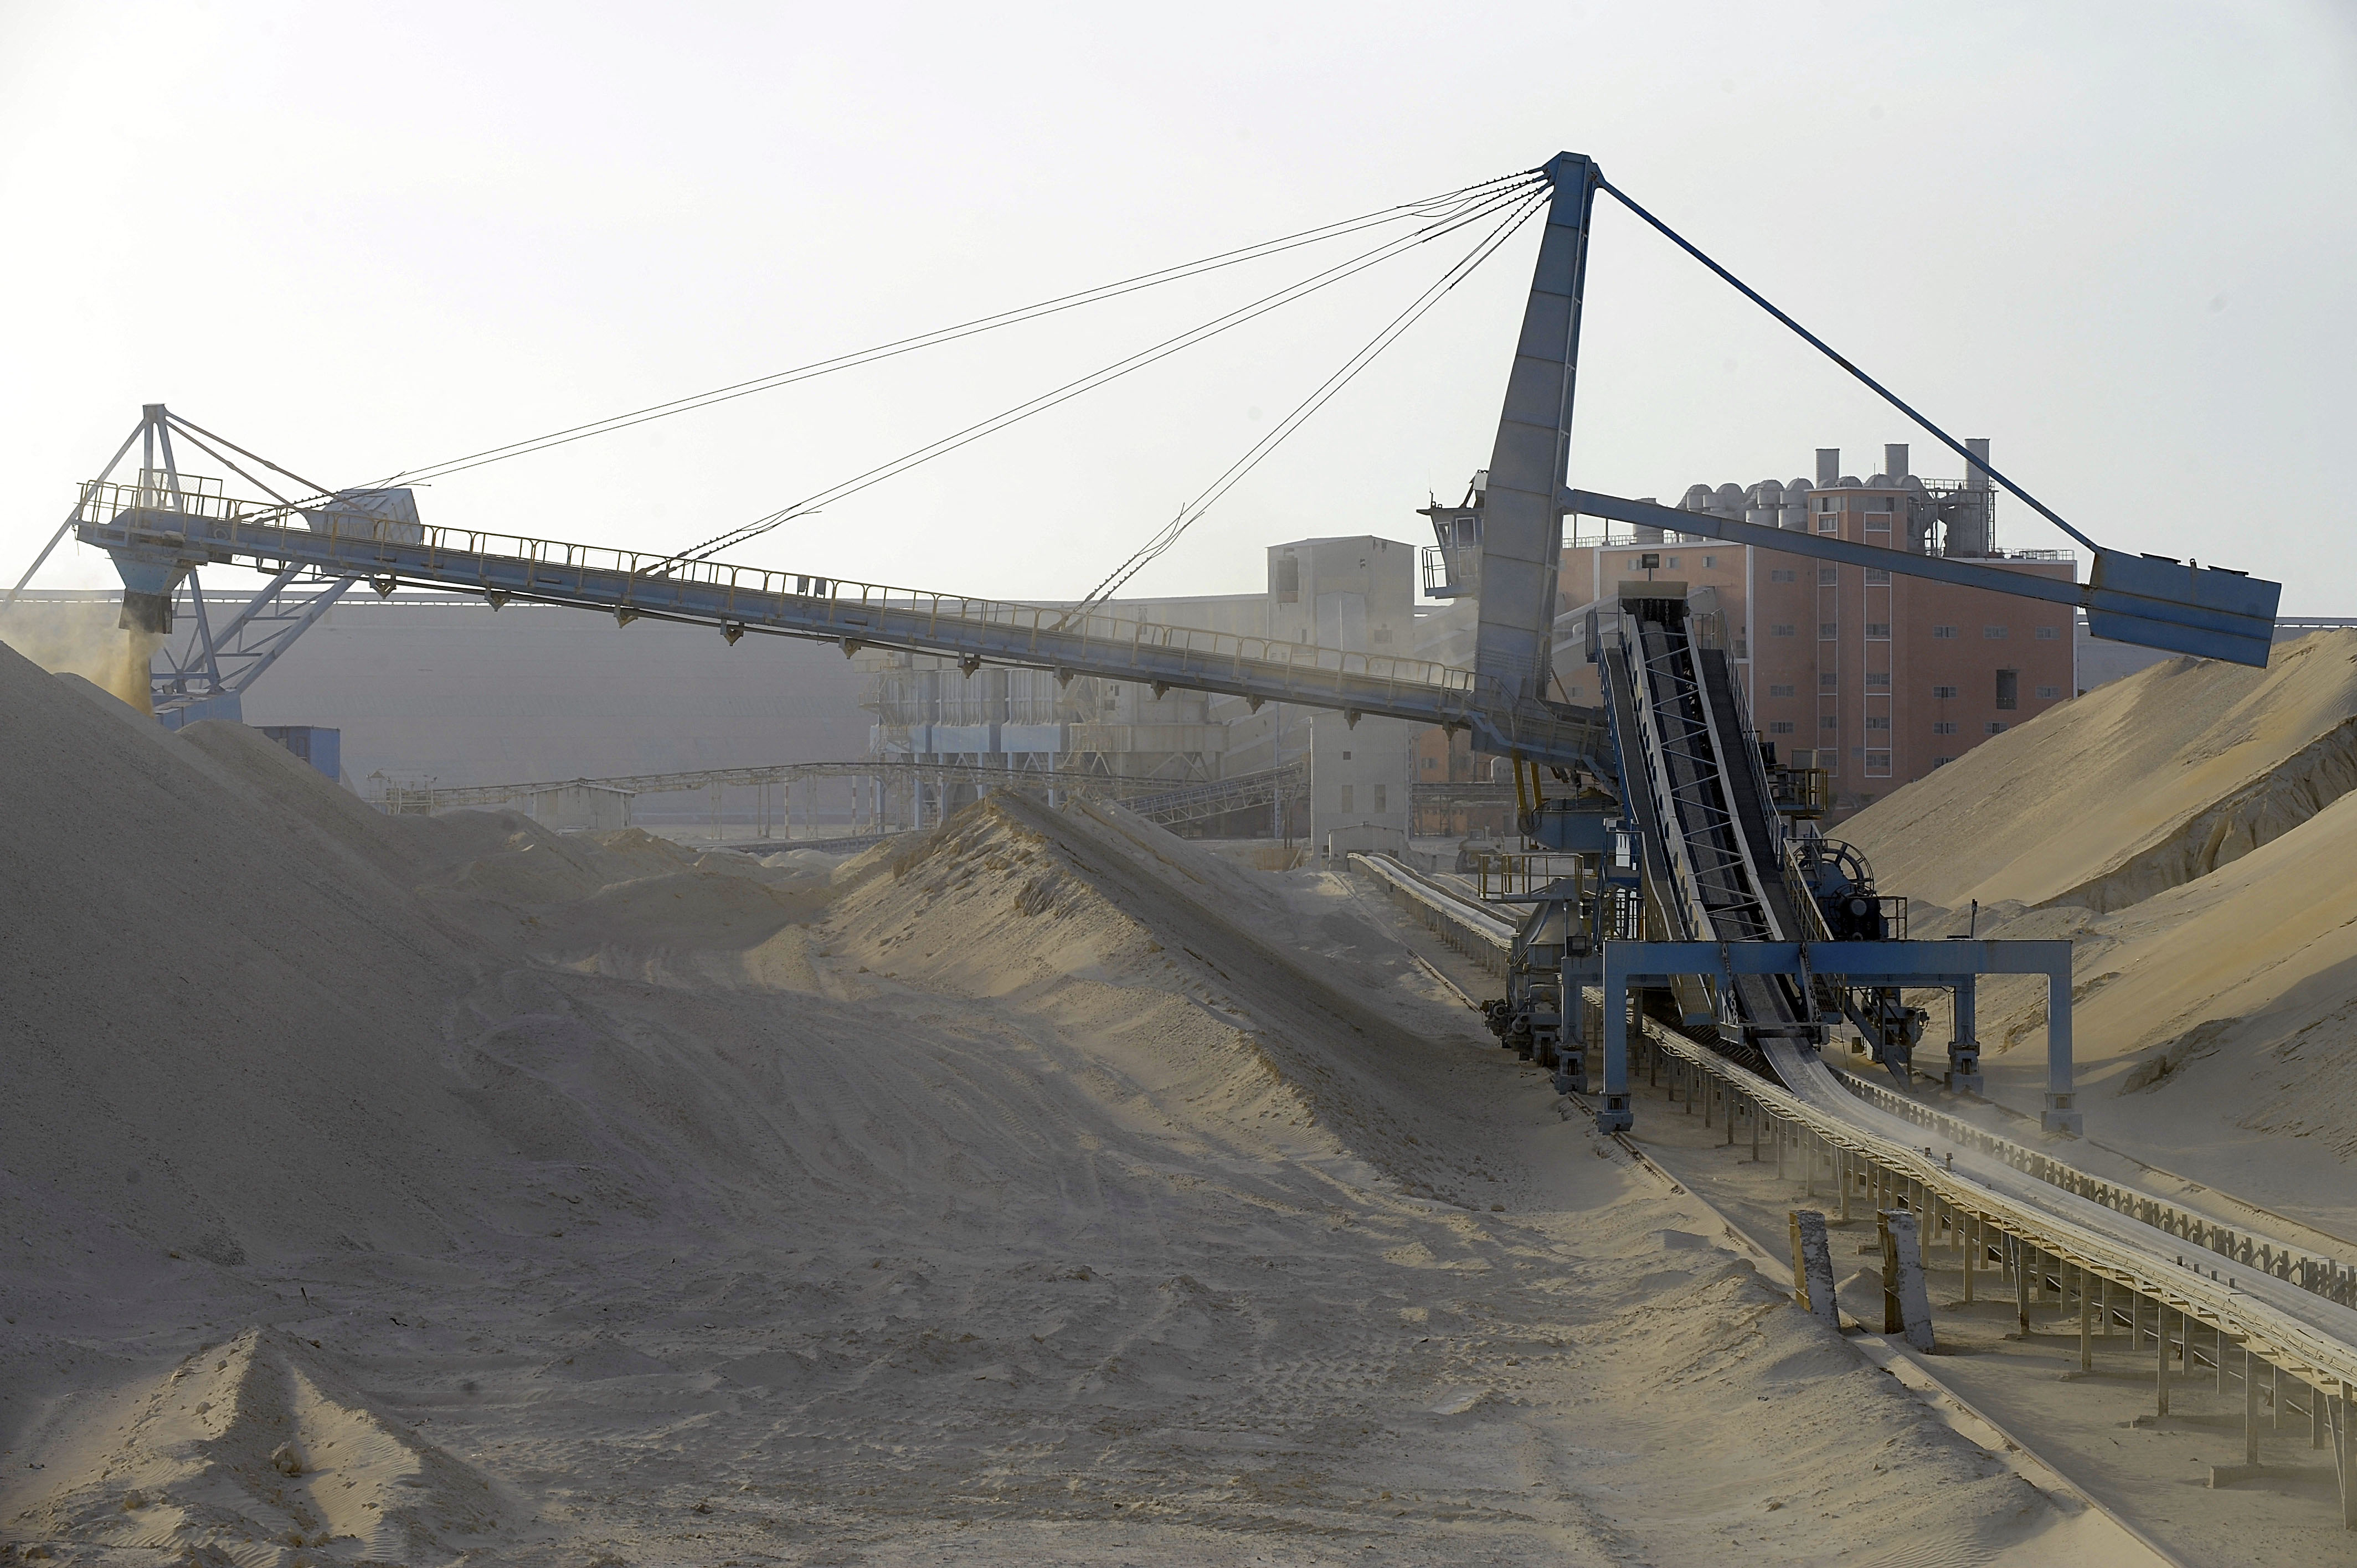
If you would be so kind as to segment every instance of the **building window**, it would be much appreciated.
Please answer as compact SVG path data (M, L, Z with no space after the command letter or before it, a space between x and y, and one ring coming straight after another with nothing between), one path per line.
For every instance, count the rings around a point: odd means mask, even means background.
M1938 639L1951 639L1958 637L1958 628L1952 626L1933 626L1932 636Z
M1866 627L1866 637L1869 639L1889 640L1890 636L1890 624L1887 623L1867 622Z
M1998 735L2006 732L2007 725L2004 721L1991 721L1986 726L1986 734L1992 736Z
M1880 773L1887 774L1891 765L1891 754L1886 750L1867 750L1865 755L1866 768L1869 774Z
M1377 644L1388 644L1394 640L1394 633L1390 628L1373 629L1371 635L1371 641Z
M1891 726L1890 718L1887 715L1877 715L1869 714L1865 717L1865 728L1868 730L1889 730Z
M1935 699L1943 700L1952 700L1959 696L1959 688L1953 685L1935 685L1932 689L1932 693Z
M1289 553L1280 556L1276 562L1275 590L1277 601L1281 603L1297 603L1299 596L1299 564L1297 556Z
M1795 636L1795 627L1792 624L1771 625L1770 633L1772 637L1790 638Z
M1888 510L1879 512L1869 510L1866 517L1864 525L1867 532L1889 532L1891 526L1891 519Z
M1823 497L1818 499L1818 510L1822 513L1830 513L1837 511L1839 507L1839 497Z
M1387 809L1387 785L1380 782L1373 785L1373 811L1377 813L1383 813Z
M2059 639L2061 634L2059 627L2042 626L2034 629L2034 636L2037 639L2047 640Z
M1891 580L1890 575L1887 570L1876 568L1865 568L1864 583L1868 585L1889 585Z
M1870 689L1888 689L1890 685L1890 674L1887 671L1867 671L1864 677L1865 685Z
M1820 622L1820 639L1829 639L1838 638L1838 624L1835 622Z
M1996 673L1996 706L1998 711L2018 710L2018 672L2012 670L1997 670Z
M1947 757L1935 757L1932 762L1932 767L1935 768L1945 766L1954 759Z
M1667 569L1677 569L1680 565L1680 558L1673 555L1667 558L1666 564Z
M1836 716L1832 714L1822 714L1820 718L1820 731L1834 731L1838 729L1838 721Z
M1340 810L1344 813L1349 813L1355 810L1354 798L1354 789L1352 785L1346 784L1340 787Z
M1423 759L1422 764L1423 769L1428 771L1437 769L1437 759L1427 757Z
M1791 735L1796 732L1796 725L1790 721L1771 721L1769 726L1769 732L1772 735Z
M1349 749L1343 749L1340 754L1342 760L1347 761L1351 760L1353 757L1353 752Z
M1953 735L1958 733L1959 726L1956 723L1949 721L1942 721L1933 723L1932 731L1935 735Z
M1703 564L1706 569L1716 569L1716 556L1706 554L1703 559Z
M1984 639L1996 640L2005 639L2007 635L2007 628L2003 626L1984 626Z
M1796 572L1792 569L1770 569L1770 583L1789 584L1796 582Z
M1819 690L1824 691L1833 691L1837 689L1838 681L1837 672L1820 672L1818 681Z
M1770 688L1770 698L1792 698L1797 694L1793 684L1771 684Z
M1838 519L1835 515L1826 514L1818 518L1818 532L1822 533L1833 533L1838 531Z
M1838 567L1832 565L1819 565L1817 580L1820 585L1835 585L1838 580Z
M2055 685L2042 685L2036 688L2035 695L2040 700L2059 700L2062 695L2062 688Z

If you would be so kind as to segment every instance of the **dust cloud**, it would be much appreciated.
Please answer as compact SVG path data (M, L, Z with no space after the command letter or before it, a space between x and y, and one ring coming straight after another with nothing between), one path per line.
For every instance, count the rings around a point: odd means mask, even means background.
M113 605L21 604L0 612L0 641L50 673L78 674L143 714L153 714L148 677L150 662L164 640L161 635L118 628Z

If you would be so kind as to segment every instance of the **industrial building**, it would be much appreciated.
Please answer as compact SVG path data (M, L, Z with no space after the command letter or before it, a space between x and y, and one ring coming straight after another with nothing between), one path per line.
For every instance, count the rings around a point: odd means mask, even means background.
M2076 693L2074 624L2069 608L1991 591L1644 526L1567 537L1560 569L1555 696L1568 703L1595 704L1600 695L1583 645L1587 611L1616 603L1624 582L1676 582L1720 618L1739 686L1761 738L1775 746L1781 761L1830 774L1836 815L1858 809ZM1967 559L2011 572L2075 581L2077 563L2070 551L2002 551L1996 540L1993 486L1978 463L1963 480L1926 479L1912 473L1906 444L1885 446L1882 469L1865 478L1842 473L1839 448L1818 449L1815 478L1690 487L1678 510L1917 553ZM1482 502L1480 479L1459 506L1430 509L1437 543L1426 551L1427 586L1438 597L1475 592ZM1987 441L1968 444L1985 461Z
M961 664L940 656L863 650L853 661L866 678L860 703L873 716L868 754L889 761L1000 767L1011 773L1059 769L1182 783L1249 775L1308 759L1305 795L1205 823L1200 831L1221 835L1324 838L1346 826L1405 837L1411 830L1412 748L1419 727L1394 718L1347 722L1341 715L1134 682ZM1094 609L1116 620L1360 653L1412 655L1417 633L1414 547L1369 535L1303 539L1268 547L1261 593L1111 601ZM886 802L879 815L925 822L966 801L979 787L969 779L924 786L897 812Z

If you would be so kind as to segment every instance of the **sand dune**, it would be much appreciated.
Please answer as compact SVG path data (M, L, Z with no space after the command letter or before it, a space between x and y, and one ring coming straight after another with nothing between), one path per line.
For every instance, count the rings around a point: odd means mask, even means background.
M1867 851L1885 888L1953 910L1977 897L1984 905L2073 904L2099 911L2118 908L2206 873L2281 836L2357 785L2357 630L2329 630L2278 648L2266 671L2189 659L2171 660L2105 686L1987 742L1847 821L1839 833Z
M2053 711L1881 801L1835 831L1867 850L1884 890L1913 896L1916 936L1963 933L1975 897L1980 934L2074 940L2074 1046L2090 1134L2151 1162L2346 1237L2357 1237L2357 1191L2348 1169L2357 1149L2357 632L2331 630L2279 649L2266 671L2182 660L2155 666ZM1993 980L1983 985L1980 1025L1992 1097L2023 1112L2041 1104L2046 1042L2043 982ZM1931 1056L1949 1034L1945 994L1932 994Z

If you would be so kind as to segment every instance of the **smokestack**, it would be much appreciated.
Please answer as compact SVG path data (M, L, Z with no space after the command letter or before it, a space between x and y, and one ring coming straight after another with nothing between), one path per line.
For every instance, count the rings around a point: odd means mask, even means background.
M1817 448L1816 453L1816 488L1821 489L1832 489L1837 484L1840 475L1840 448Z
M1982 489L1994 489L1993 482L1989 478L1986 467L1990 452L1990 438L1967 438L1965 445L1974 461L1968 462L1965 481L1968 488Z
M1902 481L1909 474L1910 451L1908 443L1885 444L1884 472L1894 485Z

